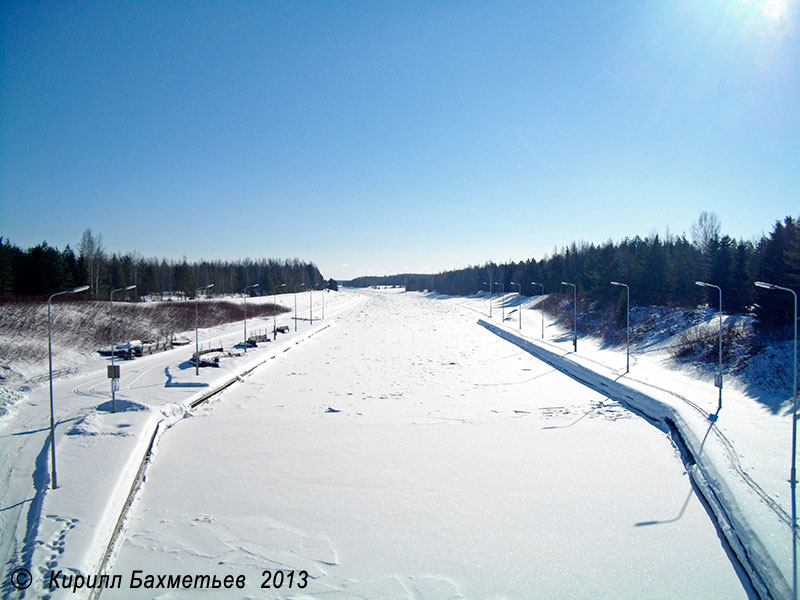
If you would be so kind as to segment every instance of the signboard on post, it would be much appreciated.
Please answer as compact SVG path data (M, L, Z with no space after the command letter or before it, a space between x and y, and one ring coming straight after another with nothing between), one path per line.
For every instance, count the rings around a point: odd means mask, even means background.
M120 379L120 365L107 365L107 377L111 379Z

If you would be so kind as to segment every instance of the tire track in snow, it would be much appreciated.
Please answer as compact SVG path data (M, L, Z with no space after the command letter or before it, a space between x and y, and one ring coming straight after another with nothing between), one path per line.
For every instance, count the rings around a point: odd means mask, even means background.
M791 517L749 474L742 466L738 455L731 441L719 429L716 424L712 424L711 430L725 449L729 464L740 477L770 508L783 523L791 528ZM689 399L675 392L635 378L630 378L630 380L668 394L684 402L702 416L707 417L708 412Z
M742 480L775 514L785 525L791 527L791 517L747 472L742 465L733 444L717 426L713 425L711 429L723 447L730 466ZM627 375L625 379L670 395L683 402L704 418L708 418L708 411L689 399L673 391ZM564 359L573 352L567 351L546 341L535 340L536 344L540 343L548 346L562 353L560 358ZM605 370L613 370L605 364L591 358L581 356L581 361L586 361L592 363ZM602 394L607 391L607 386L601 382L600 384ZM597 388L594 383L582 380L584 384ZM522 337L520 338L527 342L535 341ZM516 332L510 335L520 336ZM633 400L629 396L626 400Z
M695 483L708 494L706 501L718 508L711 511L718 522L718 530L724 535L760 597L784 597L789 587L779 568L749 524L736 515L736 500L731 498L734 508L733 514L717 486L728 487L716 472L714 464L708 462L704 468L697 460L702 454L705 437L697 453L687 442L673 417L681 414L675 407L641 391L619 382L621 375L614 380L575 361L567 361L567 355L572 353L556 353L540 346L514 332L509 331L480 319L478 324L588 387L624 403L632 410L660 427L665 426L676 431L678 442L689 454L700 471L700 479ZM784 525L791 528L791 521L787 514L768 493L745 472L730 440L712 423L705 436L714 431L734 472L740 479ZM708 412L692 401L674 392L636 380L640 384L668 393L699 413L704 419L708 419ZM649 401L663 407L661 412L673 412L673 416L665 413L657 417L651 417L641 405ZM740 536L739 527L749 530L754 537L747 542ZM612 370L596 361L589 361L601 366L604 371ZM633 396L641 396L639 403Z

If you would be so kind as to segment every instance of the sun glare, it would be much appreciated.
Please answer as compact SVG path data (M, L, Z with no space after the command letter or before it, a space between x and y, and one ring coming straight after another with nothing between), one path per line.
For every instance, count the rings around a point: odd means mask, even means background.
M761 0L760 2L756 2L756 4L760 4L760 10L765 19L773 23L783 23L788 18L789 8L789 0Z
M769 40L773 42L783 39L789 31L795 28L800 0L686 0L690 5L717 20L717 24L730 31L740 31L749 36L756 35L764 41Z
M772 43L780 42L793 27L798 0L737 0L725 2L726 11L732 19L731 23L738 22L739 26L750 34L755 34L765 42Z

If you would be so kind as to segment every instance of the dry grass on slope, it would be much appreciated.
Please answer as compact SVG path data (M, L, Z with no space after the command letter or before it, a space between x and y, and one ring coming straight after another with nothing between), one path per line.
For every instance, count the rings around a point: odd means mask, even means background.
M114 302L114 337L118 342L132 339L147 340L168 337L175 333L191 330L195 325L195 308L202 327L212 327L243 319L242 305L227 301L204 301L197 304L188 302L138 303ZM11 365L19 361L35 362L47 359L47 304L5 303L0 305L0 365ZM86 352L109 346L110 337L109 302L69 302L65 301L52 304L52 330L54 347ZM248 303L248 319L289 311L285 308L269 303L264 304Z

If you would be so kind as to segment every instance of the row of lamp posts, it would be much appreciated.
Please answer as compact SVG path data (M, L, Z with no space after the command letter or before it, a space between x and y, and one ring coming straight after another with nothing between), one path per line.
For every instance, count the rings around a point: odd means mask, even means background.
M80 293L89 290L88 284L71 289L55 293L48 297L48 353L49 375L50 421L51 472L51 489L57 489L57 478L56 457L54 433L54 413L53 390L52 361L52 313L51 306L53 297L61 295ZM111 406L112 414L116 412L115 394L118 381L117 373L115 367L115 350L113 330L113 296L115 292L134 290L137 285L131 285L120 288L112 289L110 293L110 342L111 366L109 373L111 380L111 391L112 399Z
M715 387L719 387L718 406L718 413L721 408L722 400L723 375L722 368L722 291L720 286L701 281L695 281L696 286L717 289L719 297L719 304L718 315L719 319L718 350L718 373L715 379ZM793 295L795 308L794 327L794 379L793 388L796 396L797 386L796 376L797 354L797 294L791 289L760 281L755 281L754 286L765 289L788 292ZM630 372L630 288L627 284L611 280L610 285L626 288L626 373ZM562 281L561 285L572 287L573 291L573 342L574 350L577 351L577 291L576 284ZM531 284L540 286L542 295L544 294L544 285L536 282L531 282ZM517 285L521 297L521 284L510 281L510 285ZM542 337L544 337L544 317L542 308ZM519 328L522 329L522 312L520 307L520 315ZM492 306L492 298L490 294L490 319ZM502 284L496 282L494 283L502 288Z
M792 574L794 598L798 599L798 578L797 535L796 470L797 412L798 407L797 384L797 345L798 311L797 295L794 290L766 282L756 281L755 285L760 288L768 290L790 292L793 296L794 305L793 320L794 331L793 356L793 380L794 400L793 404L790 483L791 489L792 532L793 564Z
M788 292L792 294L794 303L793 322L793 403L790 481L792 502L793 575L793 585L794 597L797 598L797 555L796 458L798 393L797 384L797 293L792 289L765 282L756 281L755 286L763 289ZM53 298L60 295L80 293L89 289L88 284L52 294L48 299L48 352L49 374L50 413L51 487L57 489L56 449L55 451L52 363L52 332L51 303ZM719 391L717 415L721 409L722 399L722 287L706 282L696 281L696 286L717 289L719 296L719 369L715 384ZM115 392L118 379L114 368L115 352L113 334L113 296L116 292L133 290L135 285L112 289L110 295L110 314L111 370L112 412L115 412ZM612 281L610 285L626 287L626 374L630 368L630 289L628 285L620 282ZM575 284L562 281L561 284L573 288L573 349L577 352L577 289ZM199 345L197 304L195 304L196 330L196 375L199 375ZM245 352L247 343L246 326L246 298L248 290L260 286L253 284L244 288L244 322ZM493 282L485 283L490 288L490 318L491 314L493 283L501 286L501 295L504 291L503 283ZM195 296L197 301L200 292L214 287L213 283L196 289ZM313 321L313 287L310 291L310 320ZM299 283L295 288L295 332L297 328L296 294L298 288L305 285ZM542 337L544 337L544 316L542 311ZM278 287L285 287L285 283L272 289L275 297ZM521 284L512 282L511 285L517 285L521 297ZM543 296L544 288L542 283L530 282L541 287ZM520 330L522 326L522 315L520 306ZM324 294L323 296L323 320L324 318Z
M792 492L793 581L793 589L797 598L797 546L796 542L797 528L796 493L796 439L798 398L797 391L797 295L794 290L766 282L756 281L755 286L764 289L792 293L794 302L793 385L792 443L790 481ZM52 347L51 304L53 298L60 295L80 293L89 289L88 284L52 294L48 299L48 346L50 409L50 433L52 489L57 488L57 476L54 431L54 419L52 369ZM701 281L696 281L696 286L717 289L719 296L719 342L718 373L715 383L719 390L717 415L721 411L723 378L722 369L722 291L720 286ZM114 369L115 353L113 334L113 295L117 292L135 289L135 284L120 288L112 289L110 295L110 313L111 371L112 412L116 412L115 394L118 378ZM628 285L620 282L612 281L611 285L626 287L626 374L630 369L630 289ZM573 288L573 349L577 352L577 289L575 284L562 281L561 284ZM197 302L195 306L196 352L196 375L199 375L199 334ZM245 353L247 344L246 325L246 298L248 290L259 287L257 283L244 287L244 331ZM493 283L499 286L504 295L504 284L497 282L484 283L490 288L490 318L491 314ZM214 283L196 289L195 298L197 301L200 292L214 287ZM310 288L310 319L313 323L313 288ZM297 320L296 295L298 287L305 287L299 283L295 288L295 332L297 328ZM542 337L544 337L544 316L542 311ZM272 289L275 297L278 287L285 287L285 283ZM521 284L512 282L511 285L517 285L521 297ZM544 295L544 287L542 283L530 282L541 287ZM520 330L522 326L522 314L520 305ZM324 320L324 295L323 297L323 316ZM274 318L274 331L277 323ZM504 303L502 317L504 322Z
M248 295L248 290L261 286L257 283L246 286L243 291L244 303L244 351L247 352L247 323L246 300ZM294 291L295 319L295 331L297 331L297 289L305 287L305 283L300 283L295 286ZM310 322L313 323L313 291L318 288L309 287L310 301ZM273 287L273 303L277 308L277 289L287 286L286 282ZM277 324L276 320L277 312L276 310L273 315L273 339L277 332ZM322 300L322 318L324 321L324 294ZM198 288L199 291L206 288ZM213 283L211 285L207 287L213 287ZM196 332L197 330L197 321L196 323Z
M247 290L259 287L258 283L245 287L244 292L244 316L245 322L244 329L245 339L244 337L245 353L247 349L246 320L247 322L246 311L246 304ZM294 291L295 317L295 332L297 329L297 288L306 286L302 283L296 285ZM310 322L313 323L313 291L318 288L309 287L310 301ZM278 288L284 287L288 284L284 283L273 287L273 302L276 307L277 305L276 297ZM273 338L277 331L276 318L277 312L275 312L273 322ZM324 294L322 300L322 318L324 321Z
M56 455L54 433L55 428L53 390L52 343L52 299L57 296L80 293L89 290L88 284L70 289L58 292L48 296L48 354L49 376L50 416L51 481L51 489L57 489L57 482ZM116 392L119 380L119 371L115 364L116 348L115 350L113 323L113 298L115 293L136 289L137 285L130 285L118 288L110 290L110 346L111 364L107 374L111 380L111 412L116 413ZM199 375L199 326L198 303L200 292L214 287L213 283L195 289L195 309L196 375ZM244 287L244 297L244 337L245 353L247 349L247 328L246 300L248 290L260 287L258 283ZM277 290L288 285L284 283L273 287L274 304L277 306L276 296ZM276 311L273 322L273 335L277 333ZM322 301L322 320L325 316L324 295ZM313 295L310 299L310 311L313 310ZM295 290L295 315L296 311L296 285ZM315 288L309 288L310 294Z
M792 289L761 281L755 281L754 286L767 290L788 292L793 295L794 310L793 317L793 376L792 393L793 399L792 410L791 459L790 477L792 512L793 567L792 572L794 597L798 599L798 568L797 543L796 468L798 396L797 373L798 360L797 355L798 303L796 292ZM722 287L707 282L695 281L696 286L718 290L719 304L718 316L719 320L718 368L718 373L715 379L715 385L719 390L717 414L709 416L714 421L721 410L723 381L722 362ZM626 288L626 373L630 372L630 288L627 284L611 280L612 285ZM574 350L577 351L577 308L576 285L562 280L561 285L573 287L573 340ZM492 283L483 282L490 288L490 319L492 306ZM541 286L543 296L545 287L541 283L531 282L532 284ZM542 311L542 339L544 336L544 316ZM510 285L517 285L521 296L521 285L512 281ZM521 307L520 302L520 329L522 328Z
M483 282L483 284L489 286L490 293L489 304L489 317L492 318L493 294L493 283L491 282ZM543 302L539 304L542 311L541 317L542 337L544 339L544 321ZM519 328L522 329L522 304L520 299L519 308ZM521 299L521 284L513 281L509 284L518 286L518 294ZM531 282L532 285L536 285L541 287L541 295L544 295L544 285L537 282ZM504 322L504 303L500 302L503 309L502 318ZM501 293L503 292L501 283L494 282L494 285L501 286Z

